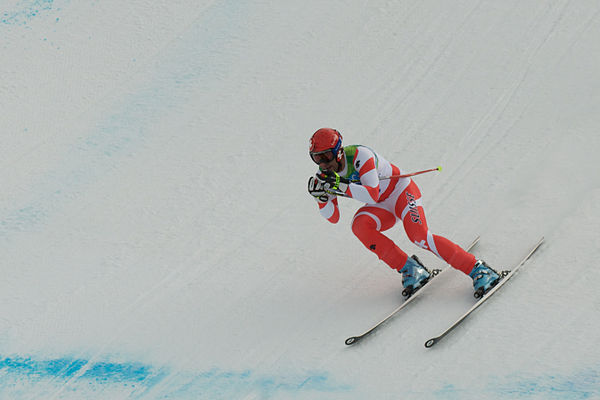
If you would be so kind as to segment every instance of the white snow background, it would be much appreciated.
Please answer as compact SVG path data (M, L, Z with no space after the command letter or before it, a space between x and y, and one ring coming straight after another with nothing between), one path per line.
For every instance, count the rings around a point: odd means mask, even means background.
M600 4L597 0L367 1L182 0L178 1L1 0L0 9L0 399L600 399L600 249ZM344 346L345 338L361 333L401 303L401 278L362 246L349 229L352 216L361 203L342 198L340 223L332 226L321 217L305 186L315 167L308 156L308 137L323 125L340 129L346 144L368 144L407 172L443 165L443 172L418 176L430 230L464 245L481 234L475 254L499 269L511 268L542 235L547 241L514 279L452 334L430 350L422 345L473 304L471 280L455 270L440 276L417 301L371 337L353 347ZM388 233L409 254L416 253L431 268L445 267L440 260L409 242L400 225Z

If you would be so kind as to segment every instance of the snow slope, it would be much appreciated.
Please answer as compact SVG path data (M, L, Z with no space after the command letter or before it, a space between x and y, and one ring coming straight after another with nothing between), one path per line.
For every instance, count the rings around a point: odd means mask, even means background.
M0 164L2 171L0 206L0 399L481 399L600 399L600 296L598 289L600 175L596 160L600 145L600 3L592 0L516 1L258 1L212 0L164 2L133 1L7 0L0 2ZM508 286L433 350L422 345L473 304L471 281L454 270L433 281L421 299L359 346L346 347L343 340L368 328L401 303L401 278L361 246L350 230L351 217L360 204L343 198L339 225L324 222L306 191L306 180L316 170L307 154L308 137L322 125L340 129L346 142L370 145L406 171L442 166L444 172L417 177L431 230L465 245L479 233L483 238L474 253L500 268L514 264L542 234L547 242ZM430 254L410 244L399 226L390 232L396 242L434 268L444 266Z

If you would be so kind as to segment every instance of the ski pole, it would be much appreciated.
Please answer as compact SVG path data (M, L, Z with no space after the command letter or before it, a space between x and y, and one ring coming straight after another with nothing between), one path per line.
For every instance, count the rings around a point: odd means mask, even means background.
M439 166L438 167L430 169L420 171L406 174L398 175L394 175L387 177L383 177L379 180L383 179L402 178L404 178L418 175L430 172L437 171L441 171L443 167Z
M437 171L441 171L443 167L439 166L438 167L430 169L415 172L406 174L388 176L386 177L380 177L379 179L381 180L397 178L404 178L418 175L430 172ZM352 182L361 182L358 180L352 180Z
M441 171L443 167L439 166L438 167L430 169L415 172L406 174L387 176L389 177L383 177L379 178L380 180L396 178L404 178L422 174L435 171ZM334 190L327 190L326 189L327 193L336 195L344 197L349 197L349 196L342 192ZM360 180L352 180L349 182L355 183L360 182Z

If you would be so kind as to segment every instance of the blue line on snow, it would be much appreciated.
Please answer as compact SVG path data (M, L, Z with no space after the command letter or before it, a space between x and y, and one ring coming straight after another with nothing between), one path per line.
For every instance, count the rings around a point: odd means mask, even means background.
M138 381L142 381L157 373L151 367L137 363L118 363L102 362L90 364L88 360L80 359L63 358L48 360L35 360L31 358L9 357L0 360L0 369L5 375L22 376L26 376L33 379L54 378L61 378L66 380L75 377L83 368L87 368L79 379L93 379L116 382Z
M513 374L506 380L501 383L496 385L496 393L503 396L522 399L533 398L556 399L564 400L587 399L598 398L600 395L600 371L596 368L588 368L586 369L578 370L568 375L554 374L544 374L540 376L531 376L528 374Z
M0 359L0 396L9 396L14 399L16 394L26 394L31 390L41 395L40 391L50 393L68 383L69 390L77 392L89 398L93 398L95 393L99 394L108 388L118 388L122 396L142 398L151 393L152 399L157 397L207 399L233 398L250 393L258 393L262 396L270 398L283 393L322 393L345 392L352 390L348 385L334 383L327 373L320 372L314 373L283 375L262 375L250 370L242 371L228 371L215 368L207 371L199 372L178 372L139 363L93 362L84 359L62 358L47 360L38 360L28 357L8 357ZM13 392L17 387L19 393Z
M466 388L456 384L446 384L434 392L436 398L447 400L457 400L472 396L477 392L481 397L518 399L571 400L581 400L597 398L600 396L600 372L598 368L588 368L579 370L566 375L556 374L548 374L534 375L522 372L517 372L505 377L500 377L489 379L484 388Z

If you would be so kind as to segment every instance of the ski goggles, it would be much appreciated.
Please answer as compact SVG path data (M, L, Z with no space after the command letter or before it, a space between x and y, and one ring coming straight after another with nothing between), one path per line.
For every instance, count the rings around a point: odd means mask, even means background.
M316 164L327 163L332 161L335 157L334 151L333 149L329 149L324 151L318 152L311 152L310 155L312 159Z

